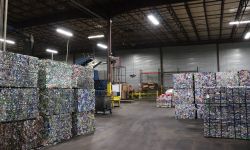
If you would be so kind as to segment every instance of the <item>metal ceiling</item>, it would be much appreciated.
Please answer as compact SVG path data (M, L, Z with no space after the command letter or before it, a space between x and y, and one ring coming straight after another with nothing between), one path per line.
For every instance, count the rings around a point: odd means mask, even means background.
M250 26L246 24L235 26L228 25L230 21L246 20L250 20L250 7L249 0L193 0L195 1L175 0L119 0L116 1L106 0L20 0L9 0L9 24L8 37L16 40L16 45L7 47L12 51L29 53L40 57L45 55L45 48L50 47L54 47L64 54L66 47L66 39L56 33L55 30L58 27L63 27L72 31L75 35L71 40L71 53L82 52L94 49L97 41L89 41L86 36L102 33L106 33L107 29L107 18L111 17L113 21L112 35L113 45L113 49L117 50L122 49L166 46L177 45L196 44L220 42L234 42L243 41L244 34L249 31ZM147 15L153 13L160 21L160 26L154 26L147 20ZM29 40L29 35L33 35L35 43L33 51L29 50L25 45L25 41Z

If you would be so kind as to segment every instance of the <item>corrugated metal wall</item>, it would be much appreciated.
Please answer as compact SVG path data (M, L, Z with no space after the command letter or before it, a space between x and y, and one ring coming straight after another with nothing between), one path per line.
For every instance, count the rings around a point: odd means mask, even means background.
M250 43L231 43L229 44L220 44L219 49L220 47L220 63L221 71L230 71L239 70L243 69L250 70Z
M127 70L126 74L127 78L126 79L129 84L133 85L134 88L139 88L140 78L140 70L142 70L144 72L157 72L160 67L160 53L159 49L155 48L157 49L142 49L117 51L116 54L116 55L120 57L121 63L122 66L126 66L126 70ZM135 73L136 77L132 78L129 76Z
M179 70L180 71L193 71L197 70L197 65L200 71L204 71L217 72L217 65L216 44L210 44L208 45L180 46L176 47L166 47L162 48L163 52L163 64L164 72L170 72ZM140 79L140 70L143 70L145 72L157 72L160 67L160 48L153 48L151 49L140 49L120 50L116 52L116 56L119 56L121 59L121 65L126 66L127 70L127 82L137 88L139 87ZM229 44L220 44L219 47L220 51L219 55L220 61L220 67L221 71L228 71L245 69L250 70L250 43L233 43ZM165 86L171 86L171 81L172 79L171 74L166 73L164 79ZM137 77L133 78L129 77L129 75L135 73ZM106 66L102 69L105 70Z

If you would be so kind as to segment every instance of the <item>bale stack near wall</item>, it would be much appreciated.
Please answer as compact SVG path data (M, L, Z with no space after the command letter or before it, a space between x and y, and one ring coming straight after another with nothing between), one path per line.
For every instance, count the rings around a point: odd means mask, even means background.
M39 117L38 106L39 101L38 96L37 82L38 76L38 58L33 57L24 55L7 52L0 52L0 113L0 149L34 149L40 147L42 144L42 138L41 131L43 123L43 119Z
M72 86L74 89L74 112L72 115L72 120L73 130L72 128L73 135L84 135L93 133L95 130L95 120L94 116L95 102L94 78L94 74L93 67L86 67L75 65L73 65Z
M44 120L44 128L43 137L44 141L43 144L44 146L61 142L70 139L72 136L71 130L72 128L72 119L71 114L73 110L73 90L71 87L72 82L71 81L72 74L72 70L71 66L65 63L48 60L41 60L39 70L39 77L40 99L39 108Z

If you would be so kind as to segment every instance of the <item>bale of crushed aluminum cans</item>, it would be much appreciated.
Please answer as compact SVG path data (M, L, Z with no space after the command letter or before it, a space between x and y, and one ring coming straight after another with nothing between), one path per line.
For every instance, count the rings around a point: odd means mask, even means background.
M92 111L95 109L95 91L94 89L90 90L84 89L74 89L74 106L75 110L73 111L77 112L81 112Z
M83 88L84 86L84 82L86 79L85 71L85 67L78 65L72 65L73 74L72 75L72 88Z
M220 88L210 88L205 90L206 95L205 99L204 122L204 136L207 137L229 138L244 139L250 139L249 128L250 119L248 117L250 110L250 104L247 99L250 94L250 89L246 87L222 87Z
M159 96L158 96L156 100L156 107L161 107L172 108L170 107L174 106L173 100L172 99L172 95L163 94Z
M238 72L217 72L216 75L216 83L218 87L222 87L235 86L239 86L239 81Z
M76 113L72 115L73 119L73 123L72 124L73 128L72 132L73 130L73 135L85 135L89 134L94 133L95 129L95 120L94 113L92 112L82 112L80 113Z
M194 102L194 98L193 89L174 89L174 99L173 97L175 104L193 104Z
M39 104L38 95L38 90L35 88L0 88L0 122L4 122L22 120L30 119L35 118L38 116L38 102Z
M198 73L194 73L194 81L196 90L198 88L210 87L214 87L216 86L216 82L215 73L207 72L202 72Z
M190 89L193 88L193 74L191 73L183 73L179 74L173 74L173 77L174 89L177 89L190 88Z
M16 122L0 123L0 148L1 150L14 149L26 150L38 148L42 146L42 133L43 121L41 117L37 117L39 118L32 120L20 121Z
M71 82L72 74L73 73L71 65L66 64L66 63L49 60L41 60L39 66L39 88L71 88L72 84Z
M246 70L242 70L240 71L239 72L239 78L240 86L250 86L250 71Z
M204 117L204 104L198 104L196 105L197 107L197 118L199 119L203 119Z
M37 87L38 71L38 58L25 55L17 54L9 52L6 52L0 51L0 86L3 87Z
M60 115L56 115L46 116L44 117L43 140L43 146L54 144L68 140L72 137L71 128L72 130L72 119L71 114L58 114Z
M175 118L178 119L195 119L196 113L196 111L195 104L177 104L179 105L175 105Z
M40 89L40 98L39 109L42 114L47 115L51 115L64 114L71 113L73 110L73 89Z

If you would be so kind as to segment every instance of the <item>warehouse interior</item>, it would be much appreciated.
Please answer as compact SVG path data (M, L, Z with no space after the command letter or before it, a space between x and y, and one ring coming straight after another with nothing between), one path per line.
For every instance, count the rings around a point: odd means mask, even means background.
M0 130L0 150L20 150L34 149L65 150L77 149L93 150L106 149L133 150L137 149L152 150L174 149L182 150L186 149L223 150L250 150L250 5L249 0L105 0L0 0Z

